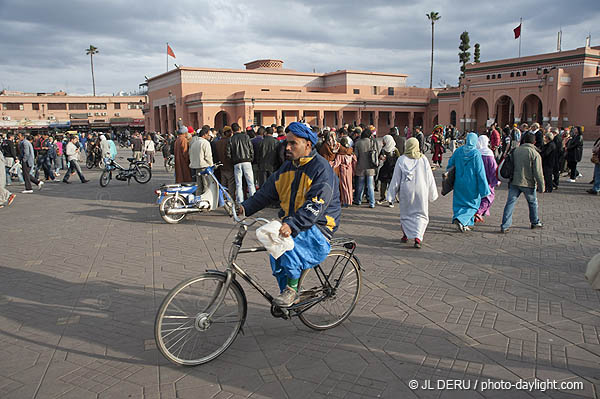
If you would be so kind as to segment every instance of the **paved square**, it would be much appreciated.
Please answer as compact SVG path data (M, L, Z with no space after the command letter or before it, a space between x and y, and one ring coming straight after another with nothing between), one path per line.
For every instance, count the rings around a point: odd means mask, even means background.
M355 237L359 245L357 253L364 266L362 294L351 318L337 328L322 332L311 331L299 322L272 318L265 300L243 282L250 303L244 332L224 355L208 364L192 368L171 366L158 352L153 337L154 313L168 290L181 280L209 269L223 269L223 250L229 248L234 225L222 210L188 217L181 225L166 225L159 216L153 190L171 178L158 166L149 185L112 181L106 189L98 186L99 171L83 171L92 180L88 185L49 183L42 191L18 196L12 207L0 210L0 398L351 398L600 397L600 292L590 288L583 275L587 261L600 249L600 199L584 193L593 174L587 150L581 170L585 177L575 184L563 180L557 193L540 195L540 214L545 228L530 230L524 198L517 203L512 230L506 236L498 233L507 187L499 187L491 216L471 234L458 234L450 223L452 196L442 197L430 206L430 222L421 251L400 243L397 209L356 207L344 209L339 236ZM583 383L583 390L482 390L482 382L536 380ZM244 255L247 269L272 291L277 288L264 255ZM461 380L472 385L466 390L411 389L410 380L437 385L439 380ZM264 210L262 216L275 217L275 210ZM434 172L439 183L441 171Z

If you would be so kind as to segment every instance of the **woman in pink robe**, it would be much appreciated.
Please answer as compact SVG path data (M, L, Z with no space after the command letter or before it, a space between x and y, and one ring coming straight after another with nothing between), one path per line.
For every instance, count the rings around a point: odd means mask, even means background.
M349 147L349 142L347 137L343 137L340 142L340 146L336 156L335 163L339 170L340 190L340 200L343 207L349 207L353 199L353 174L356 163L356 157L353 152L353 149Z

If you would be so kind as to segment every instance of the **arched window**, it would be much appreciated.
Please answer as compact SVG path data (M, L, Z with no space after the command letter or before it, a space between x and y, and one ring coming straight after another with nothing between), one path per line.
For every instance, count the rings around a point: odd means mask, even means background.
M450 123L452 126L456 126L456 111L452 110L450 114ZM600 110L600 107L599 108Z
M600 126L600 106L597 107L596 124L598 126Z

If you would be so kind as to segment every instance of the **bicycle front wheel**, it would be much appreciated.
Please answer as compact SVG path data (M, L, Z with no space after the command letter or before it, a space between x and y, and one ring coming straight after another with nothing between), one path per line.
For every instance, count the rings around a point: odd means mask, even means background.
M194 366L206 363L218 357L233 343L245 320L247 308L246 298L241 288L237 282L232 282L221 305L210 319L206 318L219 295L226 279L225 275L218 273L205 273L201 275L182 282L172 289L162 303L157 314L155 322L155 337L158 349L171 362L180 365Z
M352 312L358 300L362 281L359 266L355 257L342 250L332 250L325 260L318 267L306 270L302 275L299 281L299 290L300 302L309 301L307 307L299 315L300 320L308 327L317 330L323 330L335 327L343 322Z
M101 187L106 187L109 183L111 179L111 172L107 170L104 170L101 175L99 183Z

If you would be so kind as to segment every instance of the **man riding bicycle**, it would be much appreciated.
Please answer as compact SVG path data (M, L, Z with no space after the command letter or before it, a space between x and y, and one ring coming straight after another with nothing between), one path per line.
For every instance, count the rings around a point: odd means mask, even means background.
M331 249L329 241L338 227L341 210L339 191L339 182L328 161L318 154L314 148L318 139L317 134L304 124L293 121L286 130L285 162L254 195L241 204L240 213L249 216L266 207L274 201L278 200L281 208L279 216L282 220L282 226L279 232L282 237L293 236L294 248L286 252L277 259L270 256L270 263L281 292L272 302L281 307L290 307L298 298L298 282L302 272L319 264L326 258Z

